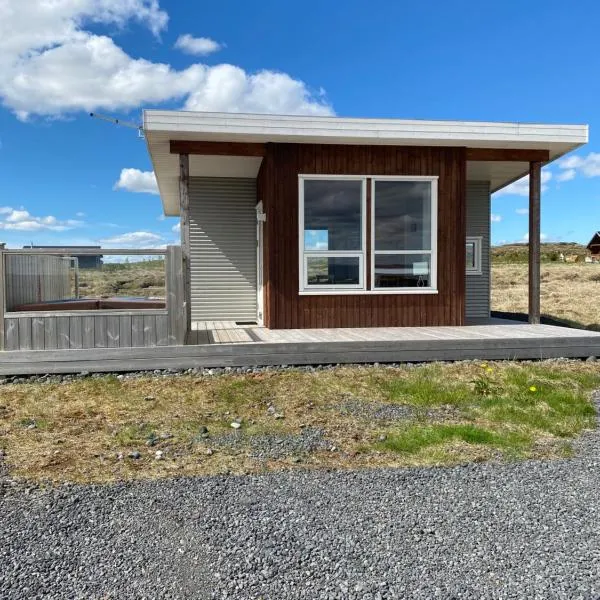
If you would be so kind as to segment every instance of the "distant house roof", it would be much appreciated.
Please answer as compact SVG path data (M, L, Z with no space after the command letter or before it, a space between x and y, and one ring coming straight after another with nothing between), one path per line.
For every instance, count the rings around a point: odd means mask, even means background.
M592 250L592 246L596 247L600 246L600 231L596 231L594 235L590 241L587 246L587 249Z
M26 245L22 247L25 249L44 249L67 248L71 250L84 249L101 249L101 246L91 245L86 245L82 246L82 245L75 246L55 245Z

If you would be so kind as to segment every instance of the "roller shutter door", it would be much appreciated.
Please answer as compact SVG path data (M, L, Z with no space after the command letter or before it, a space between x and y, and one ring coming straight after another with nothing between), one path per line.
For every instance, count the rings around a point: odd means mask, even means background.
M190 181L190 222L191 312L193 321L225 320L230 321L256 321L257 316L256 214L256 180L252 178L214 178L192 177Z

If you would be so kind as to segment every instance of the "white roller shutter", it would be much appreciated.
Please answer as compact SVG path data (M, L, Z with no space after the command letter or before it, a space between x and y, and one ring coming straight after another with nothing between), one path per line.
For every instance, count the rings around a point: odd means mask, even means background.
M256 180L252 178L216 178L190 177L190 204L191 302L192 321L216 320L241 321L256 321L257 316L256 213Z

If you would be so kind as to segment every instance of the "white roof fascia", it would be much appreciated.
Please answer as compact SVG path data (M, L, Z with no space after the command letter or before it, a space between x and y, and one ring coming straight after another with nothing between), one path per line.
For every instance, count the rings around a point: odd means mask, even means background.
M146 110L144 114L144 130L150 132L165 132L195 134L203 134L203 140L253 141L264 142L272 141L352 143L356 141L365 144L389 144L444 145L495 147L543 147L551 143L580 145L588 142L588 125L560 125L458 121L430 121L387 119L360 119L335 117L291 116Z

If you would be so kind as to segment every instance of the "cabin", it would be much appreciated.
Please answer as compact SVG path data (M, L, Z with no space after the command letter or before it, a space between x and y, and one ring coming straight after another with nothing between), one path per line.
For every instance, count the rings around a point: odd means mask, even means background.
M592 238L586 247L590 252L590 257L592 262L600 262L600 232L597 231Z
M101 249L102 255L163 255L165 282L164 298L118 298L53 301L45 296L35 309L19 311L6 304L6 289L0 295L0 373L24 373L365 362L600 356L600 333L540 324L540 224L542 167L588 142L588 126L489 122L370 119L145 110L142 127L165 215L179 217L181 243L162 249ZM529 324L490 317L490 225L492 193L529 175ZM42 275L40 254L64 257L64 249L0 249L0 285L5 287L23 275L15 266L15 254L38 255L27 271L41 290L51 287ZM101 254L90 248L82 254Z
M490 195L525 175L530 175L530 321L539 323L539 222L542 167L587 142L587 126L362 119L322 117L198 113L150 110L144 113L144 130L166 216L180 216L183 255L186 262L191 321L255 322L269 329L462 326L470 320L490 317Z
M76 260L78 268L83 269L98 269L102 268L103 262L103 256L101 253L93 254L83 254L78 250L83 250L87 252L89 250L101 250L101 246L66 246L65 248L69 253L69 257ZM56 249L62 247L56 246L32 245L27 245L22 248L37 249Z

